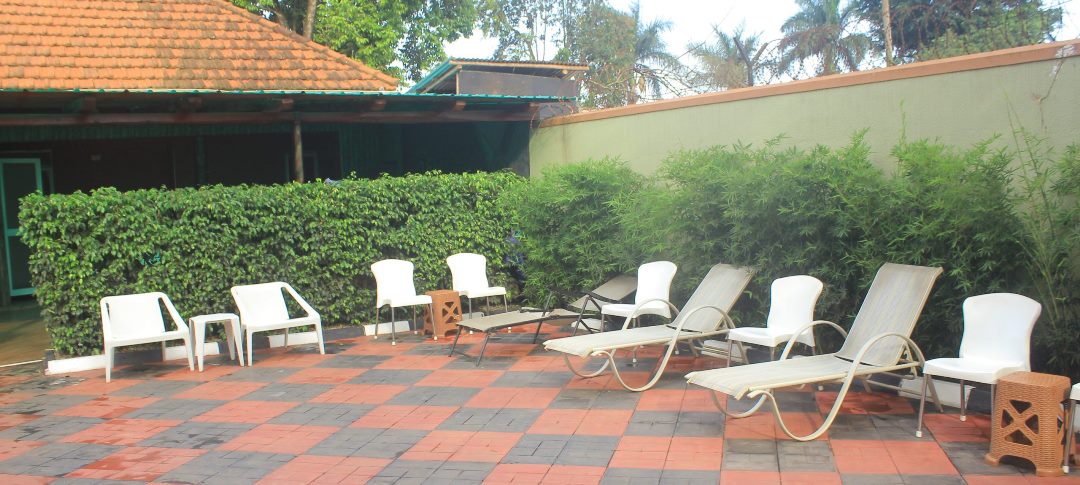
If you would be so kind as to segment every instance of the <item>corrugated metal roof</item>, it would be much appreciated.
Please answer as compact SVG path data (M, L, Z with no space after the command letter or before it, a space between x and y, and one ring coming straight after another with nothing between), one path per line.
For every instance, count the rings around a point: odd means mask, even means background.
M563 63L548 61L505 61L489 59L461 58L452 58L437 66L407 91L411 93L424 93L438 89L445 89L449 88L447 81L457 70L472 68L484 71L515 73L525 72L531 75L551 77L561 77L570 72L581 72L589 70L588 66L583 64Z
M287 95L296 96L300 95L321 96L368 97L414 98L418 99L443 98L510 100L549 102L567 101L575 99L571 97L545 96L520 96L489 94L448 94L403 92L341 91L278 90L218 90L196 89L187 90L183 89L32 89L0 88L0 93L78 93L93 94L97 93L118 94L126 93L139 94L215 94L238 95Z

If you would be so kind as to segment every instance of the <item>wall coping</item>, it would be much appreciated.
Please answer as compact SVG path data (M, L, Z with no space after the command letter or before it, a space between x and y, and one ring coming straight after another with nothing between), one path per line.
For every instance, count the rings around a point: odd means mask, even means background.
M1041 44L887 67L866 71L859 71L775 84L743 88L634 105L598 110L551 118L542 122L539 127L548 127L634 115L752 99L899 80L999 67L1080 56L1080 38L1072 40Z

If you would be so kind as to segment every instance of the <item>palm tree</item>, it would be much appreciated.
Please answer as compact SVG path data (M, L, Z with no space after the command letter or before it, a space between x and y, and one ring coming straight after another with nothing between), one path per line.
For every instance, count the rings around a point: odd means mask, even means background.
M673 72L678 70L680 66L678 59L667 50L666 44L660 35L671 28L671 21L655 19L647 23L643 23L640 16L640 5L636 2L631 6L630 15L636 30L634 37L632 77L627 99L628 104L636 104L640 98L645 96L651 92L654 98L661 97L664 87L668 86L667 77Z
M783 54L781 58L781 68L786 71L797 65L801 68L810 60L818 60L816 75L827 75L839 72L841 68L849 70L856 70L871 49L871 42L869 36L863 33L854 32L852 28L859 19L853 3L841 8L839 0L795 0L800 7L800 11L785 21L781 28L784 35L779 46Z
M729 34L714 26L715 41L712 45L702 44L691 46L688 52L698 60L701 70L690 75L690 81L693 86L708 91L754 86L759 76L767 69L768 63L764 58L769 42L761 42L761 33L746 35L744 25L740 25L733 33Z

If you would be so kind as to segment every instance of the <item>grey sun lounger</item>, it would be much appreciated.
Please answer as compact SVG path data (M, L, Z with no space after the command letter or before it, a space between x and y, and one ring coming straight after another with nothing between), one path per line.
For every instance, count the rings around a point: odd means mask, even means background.
M566 324L579 320L580 312L561 309L555 309L550 311L532 310L513 311L465 320L457 324L459 328L449 353L451 357L455 351L458 340L463 329L483 332L485 336L476 364L478 367L482 359L484 352L492 334L500 330L528 324L538 324L533 340L533 344L537 340L542 323L560 320L566 320Z
M610 367L618 382L625 388L632 391L642 391L650 388L658 382L672 354L679 342L697 340L726 334L734 325L728 313L743 293L752 276L751 270L718 263L712 267L684 306L681 314L670 302L666 302L677 314L669 324L645 327L627 328L631 320L627 319L623 329L613 331L548 340L544 344L547 349L563 353L567 366L577 375L584 378L596 377ZM641 387L632 387L623 380L614 360L615 353L619 350L628 349L632 350L645 345L667 345L666 352L649 381ZM582 358L601 357L607 359L599 370L587 373L575 368L569 360L570 355Z
M633 275L620 275L611 279L569 304L568 308L579 311L578 319L575 323L575 334L578 324L591 333L598 331L603 331L601 318L597 317L601 311L602 305L622 302L635 292L637 287L637 278ZM590 325L596 325L595 329Z
M879 269L849 331L832 322L819 320L802 327L788 342L779 360L733 367L693 372L687 375L688 382L739 399L745 397L759 399L749 410L739 413L729 413L712 394L718 408L732 418L747 417L754 413L768 400L778 424L787 435L799 441L813 440L826 432L838 414L854 379L861 378L867 386L871 384L901 390L895 386L868 380L870 375L881 373L898 373L901 378L915 379L925 360L921 351L910 337L936 280L942 272L942 268L904 265L887 263ZM831 409L819 428L807 435L795 435L785 423L773 391L784 387L831 382L843 383ZM843 345L837 353L797 358L787 358L798 336L818 325L826 325L834 328L846 337Z

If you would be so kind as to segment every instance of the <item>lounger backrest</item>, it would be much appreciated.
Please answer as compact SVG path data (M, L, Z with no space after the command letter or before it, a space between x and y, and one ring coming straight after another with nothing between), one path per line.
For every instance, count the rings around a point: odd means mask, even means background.
M682 319L688 319L683 326L684 330L703 331L714 331L723 319L715 311L707 310L693 312L694 308L708 305L717 307L728 313L742 295L752 276L752 272L746 268L739 268L721 263L713 266L686 303L680 313L671 324L676 326Z
M886 263L879 269L863 302L843 346L836 356L853 361L864 345L878 335L885 333L897 333L910 336L936 280L942 272L941 268ZM900 339L892 338L880 342L861 358L863 363L878 366L895 364L900 358L905 345Z
M606 282L591 292L593 293L613 300L620 301L624 299L634 292L637 286L637 280L636 276L630 275L619 275ZM580 310L599 311L599 308L590 303L588 308L584 308L588 300L586 295L569 304L569 308Z

